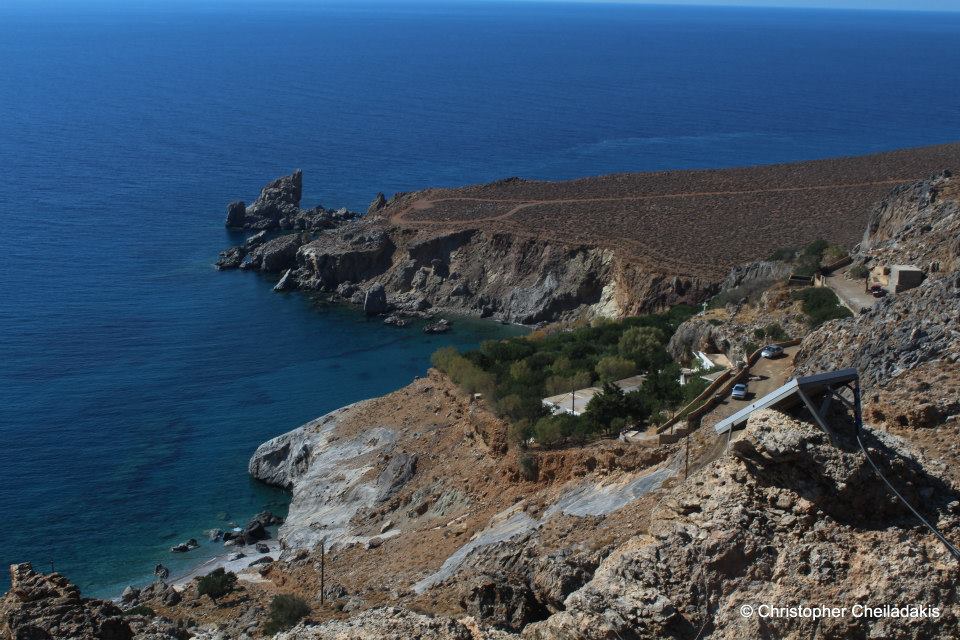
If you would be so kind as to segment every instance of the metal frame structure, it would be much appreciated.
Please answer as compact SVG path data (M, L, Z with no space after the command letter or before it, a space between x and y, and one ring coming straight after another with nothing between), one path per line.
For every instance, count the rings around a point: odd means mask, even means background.
M787 409L802 403L808 410L819 427L836 443L836 435L827 423L825 417L831 403L835 400L840 402L854 414L855 438L868 463L890 491L898 498L923 525L927 527L944 546L954 559L960 560L960 550L914 507L906 499L883 473L871 455L861 437L863 430L859 377L856 369L850 368L793 379L774 391L717 424L715 428L718 435L726 434L728 447L734 429L745 424L752 413L765 408ZM841 393L845 390L852 391L852 399L848 399ZM813 402L817 397L822 399L819 407Z
M759 410L768 408L787 409L802 403L811 413L814 419L822 429L833 437L834 435L823 417L831 402L836 399L854 411L859 423L859 377L856 369L850 368L801 377L792 379L777 389L718 423L714 427L718 435L725 434L745 424L752 413ZM841 395L843 388L853 391L854 401L849 400ZM814 399L823 398L819 409L814 403Z

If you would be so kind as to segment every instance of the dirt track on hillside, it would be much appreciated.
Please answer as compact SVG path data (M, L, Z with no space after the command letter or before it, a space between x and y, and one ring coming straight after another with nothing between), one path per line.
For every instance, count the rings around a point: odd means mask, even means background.
M960 168L960 143L863 156L736 169L620 174L560 182L543 182L514 179L454 189L432 189L409 195L390 204L384 213L393 225L442 232L472 228L527 237L610 248L639 265L693 274L718 275L734 264L766 256L778 248L799 246L819 238L849 246L858 241L872 206L897 185L918 180L942 170Z

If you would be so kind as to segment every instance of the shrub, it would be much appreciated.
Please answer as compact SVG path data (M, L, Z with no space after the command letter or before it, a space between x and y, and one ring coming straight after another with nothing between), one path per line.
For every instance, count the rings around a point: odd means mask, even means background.
M503 397L495 401L495 407L497 414L503 417L508 417L511 421L525 420L535 420L544 414L546 410L541 401L541 398L531 395L522 395L514 393Z
M843 247L838 245L830 245L823 253L821 260L823 265L828 265L838 261L846 257L848 254L847 250Z
M765 333L767 337L775 341L784 341L789 339L788 335L779 323L770 323L765 328Z
M808 316L808 323L814 328L829 320L848 317L852 315L848 309L842 306L834 292L826 287L810 287L793 292L792 298L802 301L803 312Z
M686 384L682 388L682 399L681 404L686 404L692 401L704 391L708 387L710 383L701 377L698 376L688 380Z
M762 293L768 289L775 281L771 279L758 279L746 282L736 287L722 291L712 298L708 303L708 308L722 308L729 304L736 304L743 300L749 302L753 302L759 299Z
M266 635L272 635L291 628L310 613L311 609L305 601L295 596L286 594L282 594L272 597L269 613L264 629Z
M237 580L236 574L232 572L225 572L224 568L220 567L209 574L200 578L197 585L197 591L199 596L207 595L215 603L220 598L233 591Z
M448 347L439 350L433 354L432 359L433 366L447 374L451 379L468 393L490 393L494 387L494 379L492 375L484 371L472 362L463 356L454 347Z
M123 616L132 616L155 617L156 613L154 609L146 605L139 605L123 611Z
M855 265L848 270L849 277L855 280L861 280L866 279L869 274L869 269L864 265Z
M760 340L761 340L766 337L766 332L765 328L756 328L753 332L754 337Z
M535 481L538 477L538 466L536 457L525 451L518 457L518 464L521 475L528 481Z
M509 425L507 435L509 445L520 447L524 447L527 440L531 437L532 429L529 421L525 419L521 419Z
M533 436L543 446L555 446L566 442L579 441L643 418L654 408L673 405L681 395L677 381L665 379L679 374L678 368L669 364L670 358L665 349L666 338L673 334L680 323L690 318L697 310L693 307L678 305L667 312L628 318L620 321L606 320L590 324L581 322L560 330L542 332L534 339L520 338L485 342L478 348L461 354L452 348L441 349L434 354L432 364L465 391L487 393L490 405L511 423L507 439L512 445L521 447ZM643 409L619 407L598 421L569 415L550 416L542 403L542 398L594 385L597 372L606 380L622 379L636 372L638 363L649 371L670 370L661 383L638 395ZM662 392L668 395L662 398L655 395Z
M636 364L631 360L615 355L611 355L600 359L595 368L597 374L601 381L616 381L633 375L637 369Z
M749 341L744 345L744 352L745 357L748 357L756 351L759 347L755 342Z
M801 257L804 256L816 257L819 261L822 257L829 244L826 240L818 239L806 245L801 253Z
M790 262L795 258L797 251L791 248L782 248L777 250L766 259L769 261Z

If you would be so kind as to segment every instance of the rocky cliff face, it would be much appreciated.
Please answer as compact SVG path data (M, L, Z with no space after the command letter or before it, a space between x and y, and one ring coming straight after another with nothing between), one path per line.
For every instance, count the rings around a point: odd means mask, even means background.
M368 289L383 285L387 298L387 311L420 315L427 311L448 311L527 324L576 317L614 317L663 309L678 303L700 301L716 289L716 283L706 279L661 272L623 260L614 251L584 244L567 244L475 229L451 231L419 230L395 226L378 214L395 199L388 201L380 194L371 204L367 217L361 220L319 209L307 211L299 209L302 175L298 172L269 184L250 208L234 202L228 209L227 225L254 230L296 229L302 231L269 239L257 235L246 243L222 252L217 264L222 269L239 268L278 274L291 270L281 290L296 288L321 293L362 306Z
M869 310L853 318L829 322L806 338L797 357L797 370L802 373L852 366L859 369L865 389L903 383L902 376L929 363L955 364L960 361L960 242L960 184L946 172L930 180L897 188L874 211L856 260L867 265L913 264L926 269L926 279L920 286L880 300Z

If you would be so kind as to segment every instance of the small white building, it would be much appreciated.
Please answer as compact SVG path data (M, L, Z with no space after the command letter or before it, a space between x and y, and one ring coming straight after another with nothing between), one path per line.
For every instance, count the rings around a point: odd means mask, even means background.
M542 399L542 404L555 414L566 413L576 416L582 415L591 399L602 391L602 387L593 386ZM626 393L638 390L642 385L646 377L645 375L637 375L613 382Z

